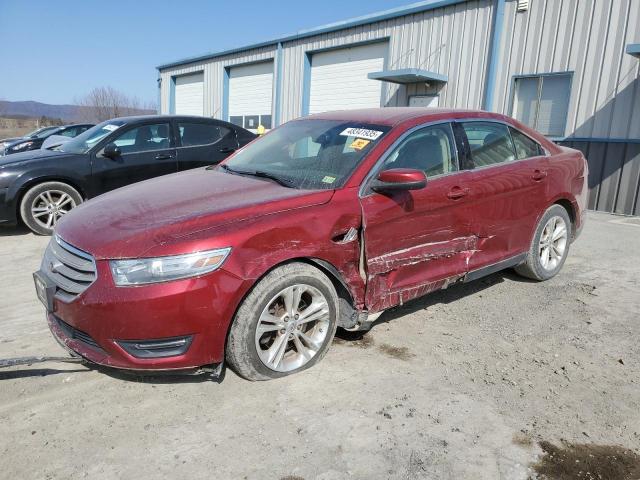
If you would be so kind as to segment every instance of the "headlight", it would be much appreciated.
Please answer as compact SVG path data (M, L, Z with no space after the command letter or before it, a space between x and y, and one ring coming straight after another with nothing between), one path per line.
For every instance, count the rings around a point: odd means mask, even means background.
M197 276L214 271L221 266L231 251L231 247L188 254L162 257L120 260L113 260L109 262L115 284L119 286L136 285L161 282Z
M21 143L19 144L14 146L9 150L17 151L22 150L33 145L34 142L30 141L28 142Z

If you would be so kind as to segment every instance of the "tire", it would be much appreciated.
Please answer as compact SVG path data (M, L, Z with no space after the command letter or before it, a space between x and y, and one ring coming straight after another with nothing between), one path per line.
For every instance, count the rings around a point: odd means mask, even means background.
M530 248L524 263L515 267L515 271L522 276L539 281L547 280L555 276L561 269L568 255L571 241L572 224L568 213L564 207L556 204L548 208L541 218L535 231ZM551 228L556 232L557 239L549 239L548 235L552 235Z
M328 351L336 331L338 314L338 296L330 279L322 271L303 263L291 263L274 269L258 282L239 307L229 332L226 353L226 360L233 370L247 380L256 381L275 379L305 370L320 361ZM285 297L289 295L289 305L293 305L298 297L297 308L286 308ZM262 333L256 333L259 325Z
M30 188L23 197L20 204L20 216L25 225L34 233L40 235L51 235L56 225L60 218L73 208L82 203L83 199L79 192L69 185L61 182L52 182L41 183Z

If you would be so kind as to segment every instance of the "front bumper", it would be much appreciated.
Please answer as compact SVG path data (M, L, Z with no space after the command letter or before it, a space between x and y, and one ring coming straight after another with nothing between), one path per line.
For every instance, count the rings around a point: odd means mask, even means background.
M65 348L96 364L116 368L134 370L186 370L223 362L227 330L235 312L235 308L244 291L245 282L224 270L219 270L202 277L135 287L115 287L106 261L101 261L97 263L98 277L90 287L68 303L54 296L52 312L47 313L47 320L52 334ZM178 338L188 338L184 353L166 350L160 357L150 357L140 353L135 356L130 353L132 344L168 341Z

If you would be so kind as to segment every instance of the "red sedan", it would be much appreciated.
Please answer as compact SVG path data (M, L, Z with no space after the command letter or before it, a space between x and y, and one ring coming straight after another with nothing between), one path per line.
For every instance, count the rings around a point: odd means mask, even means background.
M510 117L476 111L387 108L319 114L289 122L239 150L220 165L161 177L107 193L73 210L59 223L35 278L38 295L46 306L49 325L55 337L70 350L97 364L132 370L169 370L221 365L225 361L247 380L264 380L288 375L313 366L326 354L337 327L365 331L382 311L458 282L469 281L511 266L530 279L546 280L557 274L583 224L587 193L587 164L581 152L558 146Z

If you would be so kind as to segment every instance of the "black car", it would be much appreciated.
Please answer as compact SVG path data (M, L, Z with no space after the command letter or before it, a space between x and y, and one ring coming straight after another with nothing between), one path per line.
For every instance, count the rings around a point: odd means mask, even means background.
M0 155L7 155L40 149L47 138L53 135L63 136L73 138L94 126L94 124L75 124L55 127L47 127L40 129L25 137L14 139L6 139L2 141L2 148Z
M253 133L230 123L202 117L176 116L138 116L113 119L99 124L52 150L43 149L0 157L0 223L15 224L20 218L35 234L50 235L60 217L85 200L110 190L150 178L202 166L219 163L231 153L256 137Z
M51 132L60 127L56 126L48 126L46 127L41 127L23 136L19 137L15 137L0 139L0 156L4 154L5 148L16 141L37 138L40 136L48 136L49 132Z

